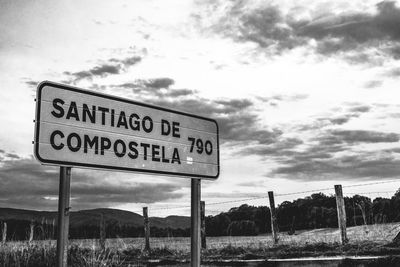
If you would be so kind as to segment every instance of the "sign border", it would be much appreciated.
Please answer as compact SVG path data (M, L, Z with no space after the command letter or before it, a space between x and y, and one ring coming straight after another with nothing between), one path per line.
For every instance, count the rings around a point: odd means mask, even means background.
M184 112L156 106L131 100L115 96L82 89L49 81L42 81L37 87L35 121L34 146L34 155L39 162L46 164L73 167L77 167L106 170L118 170L128 172L138 172L146 174L156 173L155 174L172 176L189 177L212 179L214 180L218 178L220 173L219 135L219 129L216 120ZM50 86L65 90L81 93L127 103L168 112L214 122L216 125L217 133L217 161L218 163L217 168L218 172L215 176L194 174L179 172L175 172L151 170L113 166L98 164L89 164L76 162L55 160L43 159L39 154L39 143L40 123L41 99L42 89L46 86Z

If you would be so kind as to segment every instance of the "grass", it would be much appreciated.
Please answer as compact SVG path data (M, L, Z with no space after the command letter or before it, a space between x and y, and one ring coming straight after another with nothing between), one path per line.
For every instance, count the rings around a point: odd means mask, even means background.
M237 260L280 258L320 256L349 255L355 256L368 255L400 255L400 247L390 245L390 242L400 229L400 223L387 224L373 225L352 227L348 228L348 237L350 241L347 245L342 246L339 242L339 233L337 229L319 229L299 232L294 235L279 234L279 245L274 245L270 235L263 235L252 237L207 237L207 249L202 251L202 261L214 262L220 260ZM144 240L140 238L117 239L106 239L106 249L101 251L98 240L71 240L69 244L68 257L70 266L126 266L131 263L135 266L154 260L161 260L166 263L171 262L186 262L190 260L190 238L152 238L150 243L152 250L148 252L144 251ZM0 266L54 266L56 259L56 240L46 240L45 241L23 242L8 242L0 246Z

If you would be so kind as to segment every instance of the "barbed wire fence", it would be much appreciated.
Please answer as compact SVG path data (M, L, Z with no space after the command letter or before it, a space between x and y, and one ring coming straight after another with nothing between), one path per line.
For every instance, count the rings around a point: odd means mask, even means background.
M368 225L393 222L386 217L373 218L373 213L369 211L370 207L363 206L363 202L359 203L351 202L348 200L357 195L370 198L371 201L379 197L389 199L395 194L400 186L400 179L375 182L362 183L354 184L350 184L341 186L343 194L342 196L344 205L343 210L348 213L347 217L352 218L352 221L346 220L346 213L344 218L345 225L340 226L340 222L341 218L337 218L338 226L344 228L338 231L328 232L318 231L318 235L323 239L335 239L340 240L343 244L347 242L347 236L338 238L343 230L347 234L346 226L365 226L365 233L368 233ZM245 204L250 204L256 201L265 200L265 206L269 208L269 212L271 216L271 222L274 216L279 218L279 206L290 197L310 197L310 195L320 193L327 194L338 197L332 186L317 189L297 191L284 193L274 192L274 198L278 200L278 214L272 214L270 204L266 200L271 200L269 194L251 197L246 197L238 199L213 202L206 203L206 213L210 216L214 216L228 212L230 208L228 210L224 208L229 204L235 204L238 206ZM170 205L161 207L148 207L149 212L168 211L176 211L184 209L191 209L190 205ZM391 183L398 183L393 190L377 190L376 186ZM7 223L2 221L1 228L2 243L5 243L7 238ZM397 224L387 230L393 235L400 228ZM276 231L276 236L288 234L284 232L279 232L279 228L285 228L279 225L276 229L272 229L272 232ZM317 221L319 215L316 212L311 214L311 220ZM306 231L304 235L314 236L316 231ZM31 240L33 235L34 236L32 232L34 228L30 226L29 236ZM350 238L359 238L350 230ZM136 210L132 211L140 215L142 211ZM335 215L339 216L338 212L339 206L335 211ZM314 222L314 228L317 229L318 224ZM105 238L105 234L100 233L100 237ZM386 234L381 238L386 238ZM104 226L99 229L105 229ZM104 224L104 220L100 222Z
M374 198L381 197L389 199L396 193L400 185L400 181L396 179L397 180L392 180L344 185L339 187L343 189L341 197L343 200L343 208L344 213L340 215L338 211L339 207L336 207L335 212L335 216L340 216L345 218L336 218L339 225L339 233L345 234L342 236L335 231L326 233L319 231L318 235L322 238L338 240L344 244L348 242L346 225L354 226L367 225L372 223L370 222L379 223L389 222L384 220L380 221L375 221L370 218L366 218L365 209L362 205L362 203L345 203L350 199L356 195L364 197ZM219 214L228 212L228 210L221 209L220 206L230 204L247 204L257 200L266 200L271 197L267 194L266 195L243 198L239 199L207 203L206 208L208 214L214 216ZM295 196L304 197L310 194L327 193L336 196L336 203L338 197L334 190L334 187L327 187L316 189L274 194L276 198L281 200L280 203L284 202L288 196ZM368 191L364 190L357 192L356 188L365 188L372 187L375 189L376 185L387 184L390 183L398 183L396 190L386 191ZM352 217L354 221L346 223L346 210L350 210L352 208L354 213L358 213L361 212L362 216L361 217L362 221L355 221L361 219L354 216ZM174 206L153 208L152 211L167 210L190 209L190 205L178 205L180 206ZM314 236L316 232L309 231L304 235ZM317 213L314 212L312 220L316 221ZM398 229L398 225L389 230L391 231ZM352 233L351 238L359 238ZM344 221L344 225L340 225L340 220ZM279 231L279 225L275 230L275 231ZM271 212L271 221L273 220ZM318 226L315 222L315 228Z

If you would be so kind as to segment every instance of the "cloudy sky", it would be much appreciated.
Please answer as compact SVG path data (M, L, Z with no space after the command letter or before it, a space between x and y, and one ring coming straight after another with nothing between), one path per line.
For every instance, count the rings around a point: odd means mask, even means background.
M0 206L45 210L57 210L58 168L40 165L33 157L33 141L36 85L44 79L214 118L218 121L220 129L221 174L218 181L202 181L202 197L207 203L224 202L265 196L271 190L278 194L326 188L330 188L339 183L344 185L394 180L400 175L400 62L400 2L355 0L331 1L292 0L266 1L227 1L136 0L100 1L0 0ZM150 216L165 216L171 214L189 214L190 179L126 173L73 169L71 187L73 210L101 207L111 207L140 212L142 206L150 206ZM400 181L366 188L353 188L353 192L394 191L400 186ZM241 203L210 205L207 213L214 214ZM267 200L263 198L245 202L256 205L267 205ZM299 196L278 199L278 203Z

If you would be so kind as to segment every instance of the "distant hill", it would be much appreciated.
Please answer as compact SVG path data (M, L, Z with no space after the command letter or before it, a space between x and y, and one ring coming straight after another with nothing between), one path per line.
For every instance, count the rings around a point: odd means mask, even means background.
M136 213L123 210L104 208L96 209L73 211L70 214L70 223L71 227L88 226L96 226L100 224L101 213L103 216L106 224L117 224L138 227L143 227L143 216ZM33 221L39 223L50 223L54 220L57 220L57 212L53 211L42 211L7 208L0 208L0 221L14 220ZM184 216L169 216L165 218L157 217L150 217L150 225L159 228L169 228L176 229L180 228L184 229L190 227L190 217Z
M181 228L182 229L190 228L190 217L173 215L165 218L155 217L150 217L150 225L156 226L160 227L161 225L165 225L170 228L175 229Z
M106 226L106 235L109 237L134 237L143 235L143 225L144 221L143 216L133 212L115 209L101 208L103 209L97 209L74 211L70 212L70 236L73 238L92 238L98 236L100 227L100 222L102 216ZM54 237L57 220L57 212L53 211L41 211L6 208L0 208L0 222L7 222L8 226L7 230L9 238L21 240L26 239L29 226L32 221L38 231L49 233ZM152 236L185 236L189 234L190 222L190 217L182 216L169 216L165 218L155 217L149 217ZM38 239L41 238L39 233Z
M56 212L43 211L27 210L22 209L4 208L0 208L0 220L5 221L3 220L8 220L12 219L17 220L28 220L41 221L43 217L45 219L51 220L56 217Z

